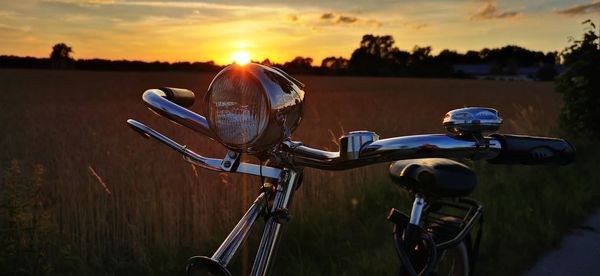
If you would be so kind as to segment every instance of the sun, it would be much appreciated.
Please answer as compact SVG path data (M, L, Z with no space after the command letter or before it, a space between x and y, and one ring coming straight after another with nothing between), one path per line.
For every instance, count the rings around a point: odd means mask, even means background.
M230 60L234 63L235 63L239 65L244 65L248 64L251 60L251 56L250 53L244 50L238 50L232 55Z

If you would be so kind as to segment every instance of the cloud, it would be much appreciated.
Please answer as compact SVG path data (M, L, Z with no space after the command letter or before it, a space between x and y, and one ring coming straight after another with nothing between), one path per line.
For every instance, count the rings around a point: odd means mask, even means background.
M325 13L321 15L320 19L325 20L333 19L335 16L334 14L329 12L330 13Z
M111 5L116 6L134 6L145 7L168 8L191 9L202 9L225 10L257 10L261 11L268 10L275 10L274 7L259 6L236 4L224 4L204 2L157 1L126 1L104 0L43 0L43 2L73 5L83 6L81 7L90 6L94 7L103 6L107 6Z
M576 15L593 13L596 12L600 13L600 2L595 2L591 4L583 4L572 6L572 7L557 11L556 13L559 14L571 16Z
M292 14L290 14L286 16L286 19L292 22L295 22L299 20L299 19L298 15Z
M383 23L377 20L369 19L365 19L354 16L340 14L336 14L331 12L327 12L320 15L320 19L321 23L329 24L334 25L348 25L352 24L373 25L379 27L383 25Z
M97 7L101 5L103 5L114 4L114 0L43 0L42 2L63 4L74 5L76 5L82 7Z
M367 20L365 23L368 25L372 25L378 27L382 27L383 25L384 24L380 21L376 20Z
M412 28L416 30L420 30L426 28L427 28L431 25L430 24L424 23L422 24L420 24L412 25Z
M486 1L486 4L475 14L471 16L470 20L485 20L496 19L513 18L519 15L519 13L515 11L507 11L503 12L499 11L494 1Z
M336 22L336 23L340 23L344 24L347 23L353 23L358 21L358 18L354 17L347 16L341 15L340 15Z

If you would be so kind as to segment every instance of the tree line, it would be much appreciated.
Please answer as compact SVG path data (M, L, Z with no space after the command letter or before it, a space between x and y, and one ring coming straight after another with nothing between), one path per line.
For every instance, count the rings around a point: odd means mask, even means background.
M455 65L486 65L490 74L503 75L513 75L522 67L537 67L536 78L546 80L551 79L557 74L554 70L555 64L559 64L558 52L550 52L532 51L518 46L510 45L499 48L485 48L479 51L472 50L465 53L445 49L438 54L433 56L431 46L414 46L411 52L401 50L395 46L394 38L389 35L380 36L368 34L363 36L358 48L354 51L349 59L334 56L323 59L320 64L315 64L312 58L299 56L290 61L281 64L273 63L268 59L255 62L280 68L292 74L343 75L374 76L438 77L446 78L451 77L465 78L470 75L456 70ZM128 71L218 71L224 67L211 62L151 62L120 60L92 59L75 59L71 57L72 48L63 43L59 43L54 46L49 58L43 58L8 56L0 56L0 68L32 68L43 69L47 68L60 69Z
M156 61L152 62L121 60L93 59L75 59L70 55L73 51L71 47L63 43L59 43L53 46L52 51L49 58L21 57L9 55L4 55L0 56L0 68L14 68L37 69L66 69L87 70L110 71L218 71L223 68L211 61L207 62L172 62L174 63Z
M454 69L456 65L487 65L490 74L501 75L511 75L516 74L519 68L528 67L537 67L536 78L546 80L552 79L556 74L555 65L559 63L559 52L550 52L532 51L518 46L510 45L499 48L485 48L480 51L471 50L464 53L445 49L436 55L432 55L432 49L429 45L424 47L414 46L411 52L401 50L394 45L395 41L391 35L377 36L369 34L363 36L359 48L355 49L350 58L346 59L342 57L328 57L323 59L319 67L312 66L312 58L297 57L293 60L277 66L287 69L290 73L327 74L340 75L381 76L434 77L440 77L444 78L453 77L465 78L470 76Z

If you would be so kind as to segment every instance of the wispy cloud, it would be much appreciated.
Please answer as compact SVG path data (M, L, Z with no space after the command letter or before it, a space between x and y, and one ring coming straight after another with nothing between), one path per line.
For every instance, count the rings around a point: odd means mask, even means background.
M356 17L340 15L336 22L337 23L353 23L358 21L358 18Z
M76 5L82 7L93 7L101 5L113 4L115 0L42 0L42 2L51 3L55 3L71 5Z
M485 20L496 19L513 18L519 15L519 13L515 11L500 11L497 7L495 1L485 1L485 5L476 13L471 16L470 20Z
M149 7L170 8L193 9L233 10L247 10L245 11L258 10L263 11L276 9L275 7L269 7L258 5L221 4L217 3L202 2L172 1L129 1L107 0L44 0L44 2L53 3L69 4L73 5L84 6L117 5L124 6L134 6ZM286 9L282 7L279 7L277 9Z
M320 19L327 20L333 19L336 16L333 13L329 12L327 13L323 13L320 18Z
M430 27L430 24L424 23L420 24L414 24L410 25L413 29L418 30L424 29Z
M286 16L286 19L292 22L295 22L299 20L299 16L294 14L290 14Z
M356 16L347 15L343 14L337 14L332 12L328 12L320 15L320 19L321 23L324 23L336 25L348 25L358 23L365 25L373 25L379 27L383 25L381 21L370 19L360 18Z
M599 3L598 1L590 4L582 4L573 6L565 9L559 10L556 13L564 15L570 15L568 16L584 14L596 13L600 13L600 1Z

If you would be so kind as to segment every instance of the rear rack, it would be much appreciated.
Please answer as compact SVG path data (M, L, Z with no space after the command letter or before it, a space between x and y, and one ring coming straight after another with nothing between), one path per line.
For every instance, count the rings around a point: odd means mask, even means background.
M467 198L460 198L455 201L441 200L436 201L426 207L424 211L424 224L428 227L427 231L432 232L436 246L438 250L444 250L454 246L461 242L471 231L476 222L482 222L483 206L478 201Z

